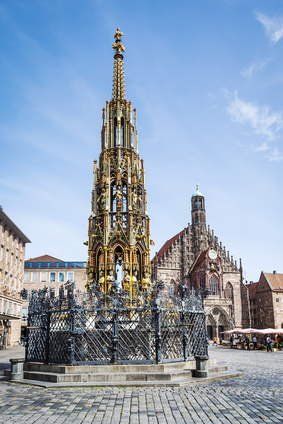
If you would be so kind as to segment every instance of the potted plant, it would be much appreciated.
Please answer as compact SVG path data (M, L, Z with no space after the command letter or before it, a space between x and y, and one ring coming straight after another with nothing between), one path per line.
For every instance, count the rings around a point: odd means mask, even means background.
M259 348L259 350L267 350L267 345L260 345Z

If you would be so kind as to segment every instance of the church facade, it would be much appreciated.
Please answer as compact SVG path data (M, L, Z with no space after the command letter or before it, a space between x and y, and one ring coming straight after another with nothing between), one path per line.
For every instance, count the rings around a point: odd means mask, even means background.
M185 285L191 288L206 290L208 294L205 300L205 308L208 338L222 337L221 332L237 327L242 328L249 327L250 321L248 291L243 281L243 273L241 261L237 263L218 239L206 224L205 198L197 187L191 198L191 224L186 228L166 242L156 254L152 261L153 279L164 281L168 291L176 292L180 286Z

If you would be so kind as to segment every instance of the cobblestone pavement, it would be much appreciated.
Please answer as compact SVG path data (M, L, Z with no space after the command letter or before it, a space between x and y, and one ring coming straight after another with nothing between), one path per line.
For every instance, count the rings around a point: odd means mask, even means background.
M68 424L72 423L97 424L156 424L213 423L283 423L283 352L241 351L210 347L209 352L211 358L216 358L220 362L228 362L230 371L241 371L243 376L195 386L179 388L72 388L47 389L0 381L0 423L15 423L19 424L44 423ZM2 352L0 352L0 362L4 362Z

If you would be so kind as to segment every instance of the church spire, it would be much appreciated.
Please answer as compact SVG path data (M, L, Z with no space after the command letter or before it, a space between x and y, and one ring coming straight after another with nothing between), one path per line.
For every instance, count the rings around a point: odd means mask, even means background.
M121 38L123 34L118 27L115 33L114 37L116 40L115 44L112 45L112 47L115 51L114 59L115 59L114 65L113 82L113 100L120 100L125 99L125 84L124 73L123 52L126 50L122 44Z
M114 60L113 98L106 102L106 107L102 111L101 151L98 164L94 161L94 180L91 203L92 207L89 222L89 231L88 248L89 260L87 268L89 288L93 283L97 284L104 293L108 293L112 289L125 291L132 299L139 290L149 291L151 270L150 259L150 223L147 211L147 197L145 187L145 174L143 161L138 155L138 137L136 127L136 110L132 111L132 103L125 98L123 62L123 54L125 50L121 40L122 33L118 27L115 34L116 42L112 46L115 51Z

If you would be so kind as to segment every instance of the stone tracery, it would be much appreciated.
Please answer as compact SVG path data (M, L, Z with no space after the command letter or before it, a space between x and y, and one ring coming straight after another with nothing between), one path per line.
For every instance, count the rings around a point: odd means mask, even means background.
M116 281L118 288L132 295L137 286L144 291L150 291L151 285L150 243L151 245L149 218L147 214L147 200L144 179L145 174L143 162L138 153L138 137L136 127L136 109L132 110L132 103L126 100L123 56L124 48L121 38L123 34L118 28L114 36L116 41L112 46L115 51L114 59L113 94L111 101L106 101L106 107L102 111L101 149L98 166L95 159L94 164L94 182L92 194L92 208L89 220L88 247L89 260L87 269L88 279L87 287L97 283L106 294Z

